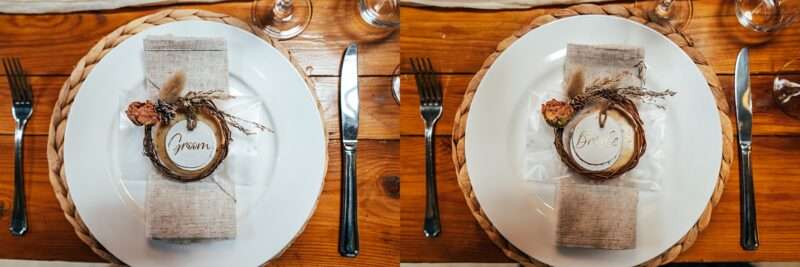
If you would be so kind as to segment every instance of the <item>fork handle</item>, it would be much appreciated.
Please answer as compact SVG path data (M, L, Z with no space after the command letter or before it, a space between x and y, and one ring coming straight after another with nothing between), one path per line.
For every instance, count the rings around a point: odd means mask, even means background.
M428 125L425 130L426 150L426 207L424 223L424 233L426 237L431 238L437 237L441 232L441 227L438 203L436 180L435 148L434 143L433 125Z
M28 228L27 221L24 183L23 170L23 131L27 121L23 121L17 124L17 128L15 130L15 162L14 199L11 223L9 230L12 235L19 236L24 235Z

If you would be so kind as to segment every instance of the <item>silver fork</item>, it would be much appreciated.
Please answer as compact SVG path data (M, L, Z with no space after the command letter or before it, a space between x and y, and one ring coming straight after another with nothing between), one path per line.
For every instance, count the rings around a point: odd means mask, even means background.
M442 114L442 90L429 58L421 59L417 58L410 59L416 82L420 99L420 111L425 124L426 156L426 207L424 225L424 235L429 238L437 237L441 233L441 228L436 185L436 177L434 139L434 132L435 126Z
M11 90L13 104L12 107L12 113L16 122L15 137L15 173L14 187L15 193L11 220L11 224L9 230L13 235L19 236L24 235L28 228L26 210L23 171L23 135L25 127L33 111L33 96L25 74L18 58L4 58L3 63L7 77Z

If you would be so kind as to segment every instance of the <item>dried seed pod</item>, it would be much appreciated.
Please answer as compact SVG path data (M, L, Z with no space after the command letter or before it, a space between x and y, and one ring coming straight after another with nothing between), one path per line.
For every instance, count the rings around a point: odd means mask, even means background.
M167 103L172 104L180 98L186 79L184 72L178 71L173 74L162 86L159 92L159 99L164 101Z

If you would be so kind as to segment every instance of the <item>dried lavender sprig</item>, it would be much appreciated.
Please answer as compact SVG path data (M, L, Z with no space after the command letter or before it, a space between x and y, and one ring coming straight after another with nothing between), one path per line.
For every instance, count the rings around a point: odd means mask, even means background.
M252 131L242 124L243 123L255 127L261 131L266 131L274 134L274 130L259 123L243 119L220 110L216 111L222 116L229 125L237 129L243 133L249 135L256 134L256 132Z
M644 102L652 104L661 109L665 108L664 106L653 101L655 99L663 99L668 96L673 96L677 93L669 89L662 91L654 91L641 87L632 86L624 87L607 87L608 83L601 82L585 89L585 93L575 97L569 102L578 109L583 107L587 103L589 103L601 98L608 99L613 99L617 97L634 98L639 99Z

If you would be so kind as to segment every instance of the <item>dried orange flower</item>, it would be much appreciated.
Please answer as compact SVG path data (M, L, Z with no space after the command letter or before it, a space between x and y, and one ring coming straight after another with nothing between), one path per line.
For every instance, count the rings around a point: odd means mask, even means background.
M159 122L160 118L155 106L151 101L147 101L145 102L134 102L129 105L126 111L127 116L135 125L140 126L149 126L154 125Z
M542 104L541 108L543 116L546 122L553 127L560 128L564 128L574 115L574 109L569 103L556 100L557 99L552 99Z

